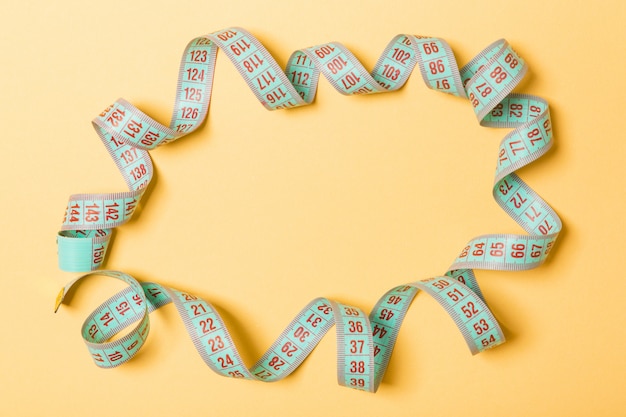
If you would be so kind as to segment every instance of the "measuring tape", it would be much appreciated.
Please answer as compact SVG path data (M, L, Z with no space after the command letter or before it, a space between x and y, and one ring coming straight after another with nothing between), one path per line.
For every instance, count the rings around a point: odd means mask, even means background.
M271 382L284 378L297 368L332 326L337 328L338 384L375 393L385 373L402 321L414 297L421 290L433 297L453 319L473 354L502 344L505 338L476 281L474 269L505 270L524 270L539 266L547 257L562 227L559 217L545 201L516 175L515 171L541 157L552 145L553 131L547 102L539 97L511 92L528 70L526 63L505 40L495 41L459 70L449 44L438 38L398 34L389 42L370 74L341 43L331 42L293 52L284 72L261 43L245 29L233 27L193 39L185 49L180 66L175 104L169 128L160 124L123 99L118 99L93 120L94 127L125 180L129 191L104 194L78 194L70 196L61 230L57 237L59 267L66 271L93 271L79 277L65 286L57 297L55 312L74 284L93 275L102 275L124 281L129 287L110 298L89 315L82 327L82 336L96 365L105 368L115 367L131 359L143 345L149 332L149 313L170 302L175 305L200 356L212 370L223 376ZM203 123L207 116L218 47L228 56L259 101L269 110L286 109L310 104L314 98L321 73L339 93L346 95L382 93L401 89L416 65L429 88L468 99L480 124L489 127L513 128L499 144L493 192L496 201L528 234L487 234L470 239L444 275L395 287L382 296L368 316L359 308L323 298L314 299L297 315L255 365L250 368L245 366L222 319L211 304L191 294L149 282L141 283L123 272L99 269L105 257L113 229L131 218L153 176L153 167L148 151L191 133ZM111 340L115 335L132 326L123 337Z

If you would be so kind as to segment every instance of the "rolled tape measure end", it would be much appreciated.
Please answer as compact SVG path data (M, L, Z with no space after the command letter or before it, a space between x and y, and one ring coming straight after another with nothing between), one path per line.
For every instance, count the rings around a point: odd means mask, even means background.
M63 232L57 233L57 243L58 261L59 269L68 272L81 272L92 271L98 268L102 262L108 246L108 235L104 241L100 242L91 237L80 237L64 235Z

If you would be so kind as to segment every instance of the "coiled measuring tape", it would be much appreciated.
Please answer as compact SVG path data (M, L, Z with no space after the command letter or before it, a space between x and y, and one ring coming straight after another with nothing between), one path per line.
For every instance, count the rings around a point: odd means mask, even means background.
M211 369L223 376L264 381L278 381L294 371L332 326L337 328L338 384L375 393L383 377L405 314L420 289L432 296L453 319L473 355L503 343L506 337L487 305L472 270L524 270L539 266L547 257L562 227L559 217L545 201L516 175L515 171L542 156L552 145L553 131L547 102L539 97L511 92L527 71L526 63L505 40L495 41L459 70L449 44L438 38L397 34L389 43L370 74L341 43L331 42L293 52L284 72L261 43L245 29L233 27L193 39L185 49L180 66L175 104L169 128L160 124L123 99L119 99L93 120L94 128L126 181L129 191L109 194L79 194L70 196L61 230L57 237L60 269L68 271L93 271L79 277L65 286L58 295L55 312L76 282L96 274L118 279L128 283L128 288L111 297L89 315L82 327L82 336L96 365L105 368L115 367L131 359L144 344L149 331L149 313L170 302L175 305L200 356ZM367 94L395 91L403 86L416 65L429 88L468 99L480 124L489 127L512 128L499 145L493 191L496 201L528 234L489 234L470 239L444 275L395 287L382 296L368 316L359 308L323 298L314 299L298 314L253 367L245 366L222 319L211 304L193 295L154 283L141 283L122 271L98 270L105 257L112 229L126 222L131 218L152 178L153 170L149 150L178 139L197 129L205 120L208 110L218 47L226 54L261 103L269 110L286 109L309 104L313 101L321 72L337 91L344 95ZM116 334L132 326L125 336L111 341Z

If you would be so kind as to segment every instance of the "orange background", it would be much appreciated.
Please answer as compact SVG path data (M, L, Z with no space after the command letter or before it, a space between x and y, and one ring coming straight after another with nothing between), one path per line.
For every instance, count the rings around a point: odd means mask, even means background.
M2 182L2 283L0 365L0 414L9 416L162 415L420 416L625 416L626 349L623 268L625 143L622 127L626 83L623 76L624 2L538 1L429 1L201 2L109 1L98 3L65 0L4 2L0 19L2 141L0 147ZM505 330L508 343L473 358L452 321L430 297L420 293L409 311L383 383L375 396L337 386L335 338L331 331L297 372L282 382L267 384L225 379L213 374L197 355L172 305L151 314L152 330L146 346L132 362L111 371L95 368L80 338L79 326L92 309L122 286L99 276L81 285L74 298L55 315L52 310L59 288L77 275L57 270L55 238L70 193L124 191L124 184L89 121L115 99L122 96L164 124L169 121L180 54L190 38L234 25L248 28L283 65L293 50L333 40L343 42L370 69L387 43L397 33L437 36L449 41L461 66L494 40L504 36L527 61L531 70L517 91L543 96L551 105L556 145L546 156L518 173L560 213L566 227L546 265L527 272L476 272L485 296ZM251 366L309 299L324 296L369 310L385 291L396 285L442 274L467 241L479 234L521 231L490 197L498 144L507 130L480 128L466 101L429 91L416 73L400 92L366 97L343 97L322 79L314 105L292 111L268 112L258 103L229 61L219 54L208 123L196 133L151 153L158 173L138 216L117 232L105 266L193 293L213 303L221 311L246 362Z

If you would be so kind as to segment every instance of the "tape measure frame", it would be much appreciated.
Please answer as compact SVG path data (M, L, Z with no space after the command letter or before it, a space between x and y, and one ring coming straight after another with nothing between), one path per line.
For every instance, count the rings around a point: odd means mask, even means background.
M382 381L402 322L415 295L421 290L433 297L453 319L473 355L505 342L504 334L487 304L475 278L474 269L523 270L540 266L549 254L562 227L560 218L544 200L516 175L515 171L541 157L552 145L552 126L547 102L539 97L511 92L528 70L526 63L504 39L492 43L460 70L448 43L438 38L398 34L389 42L370 74L343 44L331 42L296 51L292 54L284 71L256 38L244 29L233 27L193 39L186 47L181 61L175 104L169 128L160 124L122 98L106 108L92 123L125 180L130 191L107 194L78 194L70 196L61 230L57 237L60 269L68 271L92 271L75 279L64 287L57 298L55 312L76 282L97 274L121 280L129 287L110 298L89 315L82 327L82 336L96 365L106 368L115 367L131 359L145 343L149 330L149 313L171 302L175 305L199 354L212 370L223 376L271 382L285 378L302 363L332 326L337 328L338 384L374 393ZM444 275L395 287L382 296L368 316L358 308L324 298L315 298L299 313L252 368L245 366L222 319L211 304L193 295L153 283L141 283L122 271L99 270L105 257L112 229L129 221L152 178L153 168L148 150L178 139L195 130L205 121L209 107L217 49L226 53L259 101L269 110L286 109L311 104L321 73L341 95L357 95L394 91L402 87L416 66L428 88L468 99L480 124L489 127L512 128L500 143L493 188L494 199L528 234L484 234L469 241ZM111 340L115 335L130 327L123 337Z

